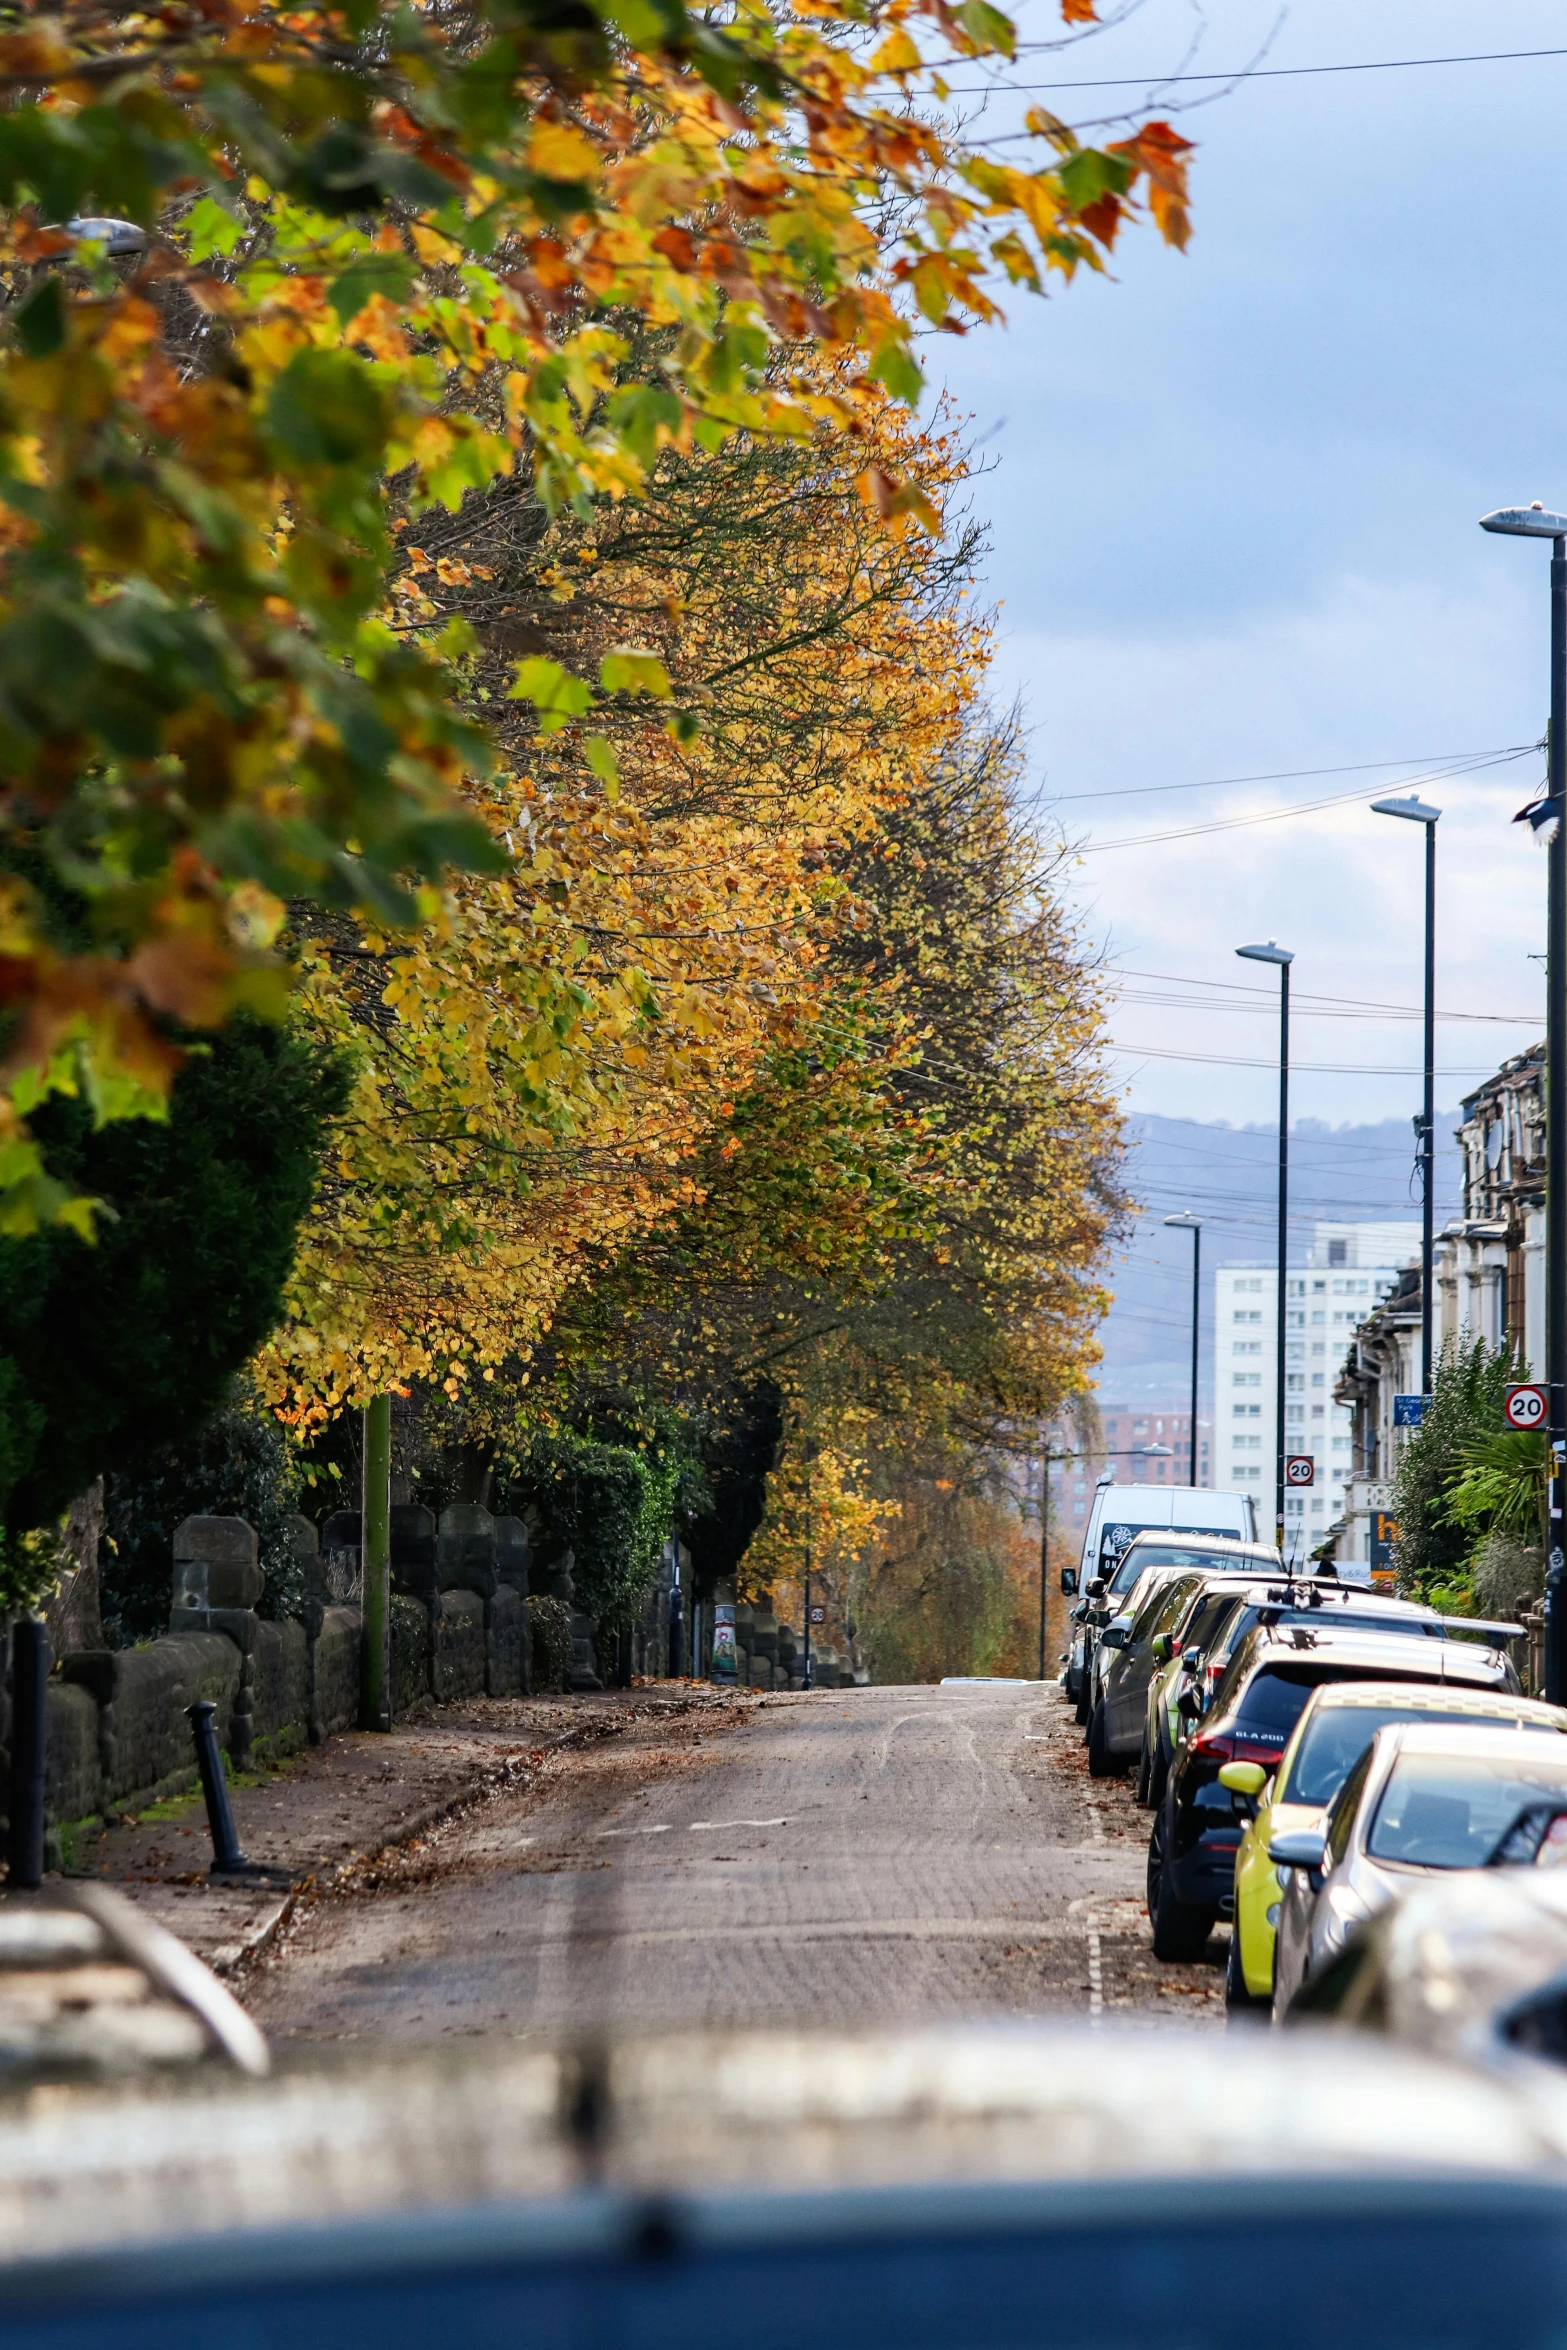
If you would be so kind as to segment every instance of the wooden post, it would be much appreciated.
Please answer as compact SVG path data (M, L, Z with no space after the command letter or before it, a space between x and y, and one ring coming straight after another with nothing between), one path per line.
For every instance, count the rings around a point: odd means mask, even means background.
M381 1394L368 1403L363 1416L362 1575L362 1648L360 1724L365 1730L391 1730L390 1563L391 1395Z

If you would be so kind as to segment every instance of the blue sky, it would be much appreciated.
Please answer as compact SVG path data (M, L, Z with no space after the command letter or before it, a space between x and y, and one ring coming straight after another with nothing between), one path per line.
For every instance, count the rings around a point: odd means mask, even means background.
M1173 120L1196 140L1192 249L1174 256L1145 229L1124 241L1112 281L1082 281L1045 303L1014 295L1007 327L925 347L993 463L974 496L993 533L987 587L1001 606L996 691L1025 703L1034 785L1084 852L1067 878L1090 940L1118 970L1208 983L1172 992L1166 977L1128 979L1111 1024L1130 1105L1193 1118L1271 1117L1273 1037L1271 998L1222 995L1264 977L1232 957L1242 939L1273 936L1296 948L1301 993L1414 1007L1420 983L1420 834L1351 804L1286 820L1117 850L1096 845L1363 790L1365 800L1447 758L1532 742L1546 715L1547 550L1484 537L1476 517L1503 502L1567 503L1567 303L1563 303L1564 58L1254 82ZM1534 757L1422 787L1442 809L1439 1000L1445 1011L1521 1016L1521 1025L1445 1021L1437 1040L1443 1106L1538 1031L1546 861L1509 817L1530 796L1541 763ZM1567 14L1543 1L1293 0L1265 61L1270 67L1567 45ZM1144 0L1117 26L1065 53L1028 58L1026 80L1168 73L1200 32L1196 70L1243 66L1280 18L1277 5ZM1298 1112L1338 1121L1402 1115L1419 1103L1415 1022L1310 1015L1296 1029ZM1121 797L1132 787L1381 762L1384 771ZM1046 101L1075 123L1137 94L1057 90ZM1021 15L1028 38L1056 29L1046 0ZM995 105L1002 128L1026 100Z

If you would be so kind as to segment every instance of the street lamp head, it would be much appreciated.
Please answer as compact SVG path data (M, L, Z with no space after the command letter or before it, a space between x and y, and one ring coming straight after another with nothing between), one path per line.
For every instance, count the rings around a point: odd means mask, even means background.
M1480 527L1486 531L1500 534L1551 538L1567 536L1567 516L1545 510L1538 501L1528 506L1499 509L1481 518Z
M1441 811L1419 800L1417 796L1412 794L1407 798L1388 797L1370 804L1372 811L1432 826L1440 819Z
M1265 944L1254 944L1238 947L1235 951L1238 957L1281 967L1290 965L1294 958L1292 951L1280 948L1275 942L1270 941Z
M1201 1219L1188 1212L1182 1212L1165 1216L1163 1220L1165 1227L1194 1230L1201 1230Z
M1172 1448L1156 1442L1134 1448L1135 1457L1146 1459L1168 1459L1174 1457Z

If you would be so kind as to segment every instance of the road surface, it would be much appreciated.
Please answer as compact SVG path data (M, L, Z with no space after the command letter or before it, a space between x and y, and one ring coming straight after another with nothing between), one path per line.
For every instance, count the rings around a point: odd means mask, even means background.
M1222 1943L1196 1968L1162 1968L1152 1959L1142 1898L1147 1823L1125 1782L1090 1782L1079 1731L1055 1685L984 1683L771 1696L719 1719L698 1707L642 1721L603 1717L604 1735L560 1756L440 1831L300 1905L291 1925L245 1986L248 2001L273 2036L439 2038L452 2033L538 2038L716 2026L878 2026L988 2013L1148 2011L1221 2021Z

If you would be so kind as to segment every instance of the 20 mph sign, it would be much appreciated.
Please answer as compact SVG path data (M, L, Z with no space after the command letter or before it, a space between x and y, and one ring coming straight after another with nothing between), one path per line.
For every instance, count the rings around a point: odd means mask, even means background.
M1508 1428L1532 1431L1544 1426L1548 1416L1548 1400L1546 1387L1536 1384L1513 1385L1505 1391L1504 1420Z
M1285 1467L1285 1482L1292 1487L1306 1487L1314 1483L1314 1460L1312 1456L1287 1456Z

